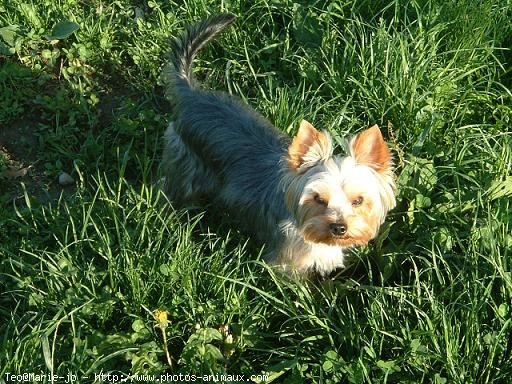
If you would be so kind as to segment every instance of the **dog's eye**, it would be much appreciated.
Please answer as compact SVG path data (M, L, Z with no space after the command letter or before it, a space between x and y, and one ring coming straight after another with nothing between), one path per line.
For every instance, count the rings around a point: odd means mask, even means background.
M319 194L315 194L314 197L315 202L318 204L325 206L327 206L327 201L321 197L320 196Z
M357 207L361 206L364 200L362 196L360 196L358 197L352 201L352 206Z

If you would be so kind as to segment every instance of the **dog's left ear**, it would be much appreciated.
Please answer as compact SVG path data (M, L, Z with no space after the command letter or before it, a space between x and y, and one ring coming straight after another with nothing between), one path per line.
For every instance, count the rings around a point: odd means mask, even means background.
M384 140L378 125L374 125L357 135L351 140L350 147L351 156L356 160L356 163L366 165L374 169L381 174L389 171L391 167L391 154L388 146Z
M288 148L288 162L291 167L300 173L315 165L320 161L329 158L332 154L332 142L330 137L326 132L321 132L314 128L312 124L305 120L302 120L299 127L297 135L293 138L292 142Z

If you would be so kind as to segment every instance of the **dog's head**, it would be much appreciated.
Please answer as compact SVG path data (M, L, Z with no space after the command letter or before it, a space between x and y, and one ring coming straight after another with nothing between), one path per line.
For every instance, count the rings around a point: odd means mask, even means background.
M390 151L382 136L380 129L376 125L355 136L350 142L350 155L343 157L333 155L332 141L329 133L317 131L308 121L302 121L298 132L288 149L287 163L288 169L284 178L285 200L288 209L294 217L301 235L307 242L346 247L363 245L375 237L388 211L395 206L395 186Z

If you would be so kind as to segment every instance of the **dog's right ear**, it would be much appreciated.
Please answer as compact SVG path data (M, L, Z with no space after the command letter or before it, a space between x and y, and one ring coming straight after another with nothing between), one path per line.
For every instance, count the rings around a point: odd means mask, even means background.
M333 151L331 138L327 133L318 131L312 124L305 120L302 120L299 127L297 135L293 138L292 142L288 148L288 163L290 167L300 173L301 173L318 163L319 161L324 160L332 156L332 151Z

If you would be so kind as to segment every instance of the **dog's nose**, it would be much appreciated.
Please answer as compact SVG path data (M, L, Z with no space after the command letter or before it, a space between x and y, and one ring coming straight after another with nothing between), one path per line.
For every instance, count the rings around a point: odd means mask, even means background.
M332 235L336 236L340 236L344 235L347 231L347 228L345 224L343 223L333 223L329 225L329 228Z

